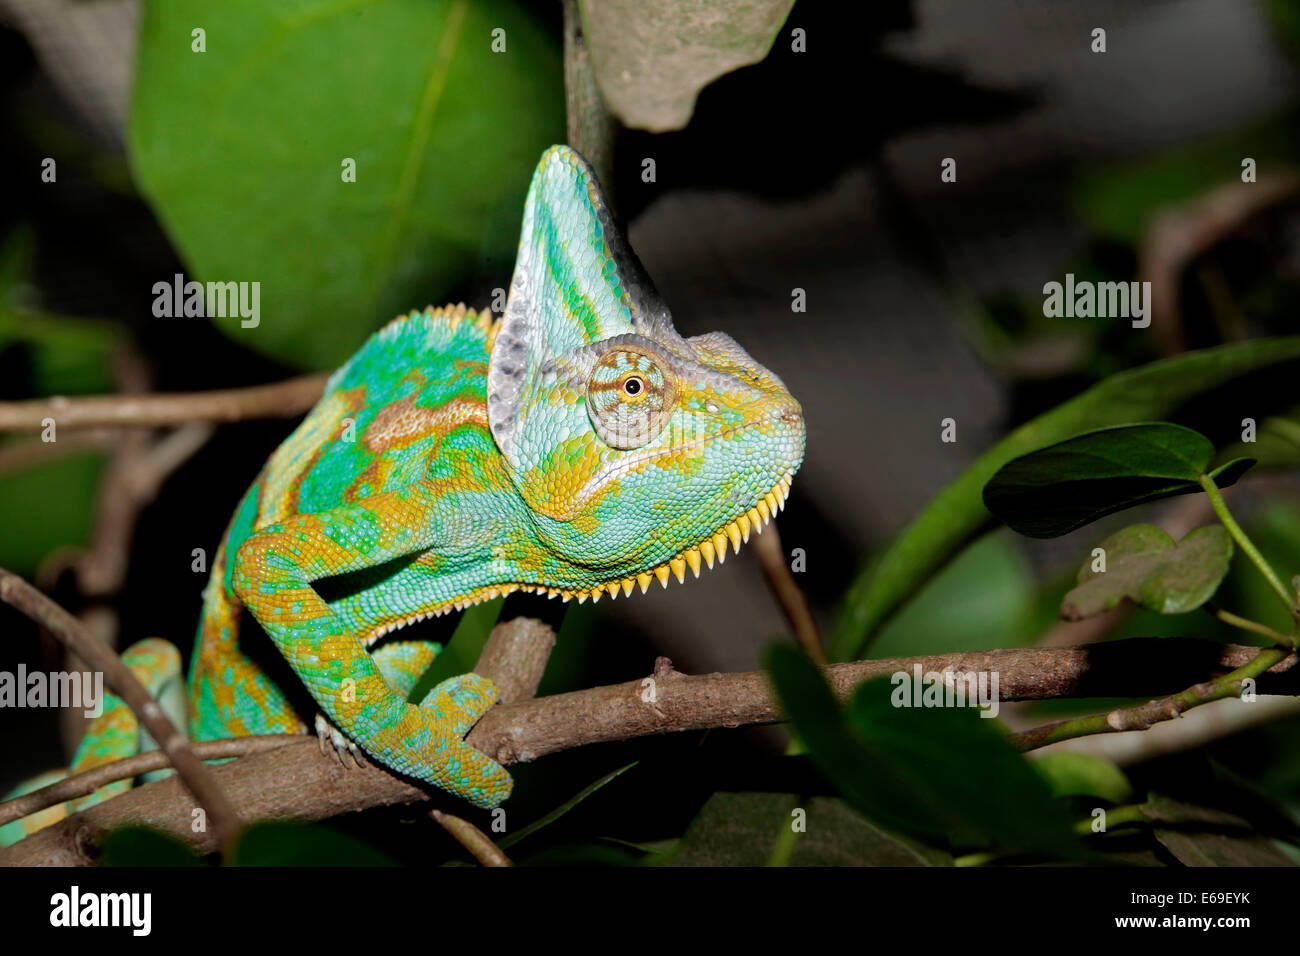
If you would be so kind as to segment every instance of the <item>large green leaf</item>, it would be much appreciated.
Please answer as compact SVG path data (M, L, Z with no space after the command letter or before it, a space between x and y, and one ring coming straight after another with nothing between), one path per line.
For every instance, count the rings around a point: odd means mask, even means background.
M1216 450L1208 438L1193 430L1179 425L1158 422L1121 425L1089 432L1023 455L1003 465L983 488L984 506L1015 531L1033 537L1046 538L1065 534L1107 515L1143 503L1175 495L1201 492L1200 477L1207 474ZM1255 460L1238 458L1214 470L1213 477L1221 488L1234 483Z
M1106 538L1099 546L1104 566L1090 556L1078 572L1078 585L1065 594L1060 615L1067 620L1079 620L1114 608L1126 598L1161 614L1181 614L1198 608L1213 595L1228 572L1233 551L1232 539L1221 525L1205 526L1192 531L1178 544L1160 528L1146 523L1128 527Z
M129 136L134 174L180 252L193 280L260 282L260 325L243 329L237 316L216 323L248 347L303 366L326 367L345 359L372 329L397 313L439 301L483 267L490 287L508 284L529 175L544 147L563 138L563 95L558 39L547 35L522 5L501 0L276 0L145 0ZM192 52L194 29L204 29L206 52ZM355 182L343 182L343 162L355 160ZM505 43L505 52L493 52L494 30Z
M1300 335L1228 345L1180 355L1110 377L1071 400L1017 428L978 459L931 501L884 553L859 575L849 592L833 638L832 654L842 660L859 656L864 645L878 626L965 542L989 523L991 518L980 496L984 485L1003 464L1020 455L1087 430L1128 422L1155 419L1168 415L1192 397L1258 369L1300 358Z
M777 645L770 656L772 678L783 705L817 768L833 782L849 804L878 825L932 842L949 841L957 847L994 846L1006 851L1034 851L1063 856L1077 856L1081 852L1062 806L1052 800L1046 783L988 720L969 707L896 707L895 696L902 691L910 696L909 681L898 687L889 679L869 681L857 690L846 713L842 712L815 665L792 647Z

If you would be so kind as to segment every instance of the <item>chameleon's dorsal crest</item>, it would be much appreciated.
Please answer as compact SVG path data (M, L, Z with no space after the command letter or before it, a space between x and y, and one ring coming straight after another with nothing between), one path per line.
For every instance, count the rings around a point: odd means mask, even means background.
M488 418L491 431L506 460L518 465L517 433L540 371L547 361L579 347L635 331L683 348L689 348L672 327L671 317L652 291L641 268L619 234L592 171L577 153L562 145L548 148L535 171L526 200L518 252L507 305L492 351L487 386Z

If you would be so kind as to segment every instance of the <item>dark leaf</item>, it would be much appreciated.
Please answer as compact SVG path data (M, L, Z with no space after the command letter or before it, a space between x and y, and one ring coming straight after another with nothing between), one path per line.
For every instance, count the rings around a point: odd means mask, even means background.
M1216 449L1206 437L1191 429L1169 423L1140 423L1110 427L1089 432L1026 454L1003 465L985 486L982 497L987 508L1013 529L1028 536L1042 538L1060 536L1111 513L1165 497L1202 491L1198 479L1208 471ZM1221 488L1235 482L1253 461L1240 458L1213 473Z
M845 717L814 664L792 648L778 645L771 654L770 665L776 689L814 764L832 781L851 805L874 823L932 842L946 840L961 846L992 846L1011 851L1035 851L1068 856L1081 852L1062 807L1053 801L1044 781L1000 735L993 722L981 717L973 707L901 707L912 698L911 681L876 680L859 687Z

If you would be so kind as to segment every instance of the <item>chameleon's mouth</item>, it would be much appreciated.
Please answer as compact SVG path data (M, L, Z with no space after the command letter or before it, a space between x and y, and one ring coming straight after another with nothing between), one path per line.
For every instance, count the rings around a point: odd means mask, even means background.
M793 472L786 473L756 504L734 519L725 523L709 535L660 564L633 576L612 579L588 589L567 589L520 583L513 588L567 601L575 599L581 604L590 598L594 603L607 593L612 600L620 594L630 596L634 588L639 587L644 594L655 579L666 589L671 577L684 584L687 568L698 578L704 565L709 569L724 562L729 544L735 554L749 539L752 532L761 533L766 524L783 508L789 494Z

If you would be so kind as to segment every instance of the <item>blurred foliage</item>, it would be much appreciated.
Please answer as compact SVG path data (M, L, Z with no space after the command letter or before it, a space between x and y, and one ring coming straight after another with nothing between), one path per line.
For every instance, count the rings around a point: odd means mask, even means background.
M525 5L497 0L401 0L358 7L317 0L268 5L260 0L146 0L143 11L130 131L134 175L198 281L261 281L261 323L243 329L237 316L216 323L248 348L306 367L329 368L341 363L378 325L415 305L440 304L485 261L502 286L509 275L529 175L544 147L563 139L563 89L557 38L540 29ZM205 29L206 52L192 52L191 30ZM504 30L505 52L493 53L494 30ZM355 182L343 181L343 162L355 160Z
M109 359L118 334L106 323L46 313L37 308L31 278L34 240L30 230L18 229L0 243L0 399L24 397L28 394L59 395L111 390ZM89 452L55 458L23 468L0 472L0 565L24 576L32 576L40 562L57 548L82 543L88 538L103 461L101 453ZM29 436L0 436L0 450L27 445L39 439Z
M916 596L885 624L869 649L869 657L878 658L971 651L1024 646L1037 636L1046 620L1039 606L1036 584L1024 553L1006 532L983 536L959 554L916 592ZM1055 607L1047 612L1055 617Z
M1100 798L1112 804L1120 804L1132 796L1132 787L1121 769L1109 760L1087 753L1060 750L1043 754L1033 761L1033 766L1046 781L1053 795L1058 797L1089 796Z
M972 708L897 706L896 697L920 692L909 676L902 684L884 679L869 681L857 689L846 711L842 712L815 665L794 649L777 644L770 656L772 678L783 705L816 766L832 781L848 803L871 821L942 848L971 850L996 846L1002 850L1043 852L1068 858L1080 855L1063 810L1053 802L1045 782L1001 736L994 723Z
M1020 456L1091 429L1162 418L1200 394L1267 367L1300 358L1300 336L1238 343L1175 357L1115 375L1016 429L983 455L935 497L876 560L858 578L847 595L832 639L831 654L841 660L856 657L879 626L964 544L993 519L982 501L983 487L1002 465Z
M1122 162L1100 165L1081 171L1075 186L1075 213L1096 237L1137 245L1160 210L1203 197L1217 187L1240 182L1243 158L1255 158L1259 177L1293 170L1296 157L1300 155L1300 115L1288 112L1219 137Z

